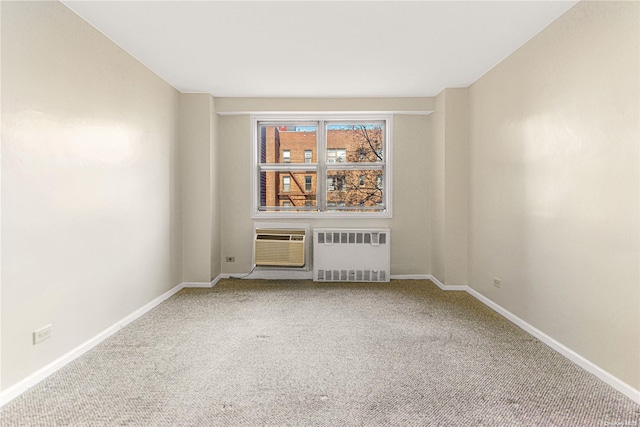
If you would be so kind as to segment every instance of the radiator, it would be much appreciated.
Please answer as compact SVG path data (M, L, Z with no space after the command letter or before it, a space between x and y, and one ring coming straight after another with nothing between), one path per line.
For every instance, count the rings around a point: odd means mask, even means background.
M350 229L316 228L313 234L313 281L327 281L388 282L390 274L390 229Z

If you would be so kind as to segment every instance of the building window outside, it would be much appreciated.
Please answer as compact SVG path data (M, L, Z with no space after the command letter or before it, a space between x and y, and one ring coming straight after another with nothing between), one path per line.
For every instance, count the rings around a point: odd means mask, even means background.
M333 164L334 163L342 163L346 161L346 151L348 151L344 148L328 148L327 151L327 163Z
M344 176L329 176L327 179L327 191L344 191L345 189L345 181Z
M321 114L317 117L304 117L282 118L276 114L266 117L253 116L252 120L256 171L253 195L254 217L273 216L293 216L319 217L327 215L348 217L355 214L391 217L389 176L390 172L390 116L372 115L351 115L347 117L333 117ZM281 191L288 196L279 195L276 185L278 176L282 176ZM285 212L277 208L286 206L280 199L286 197L291 206Z
M333 177L328 177L327 180L327 191L334 191L335 189L335 178ZM336 204L329 203L328 205L331 206Z

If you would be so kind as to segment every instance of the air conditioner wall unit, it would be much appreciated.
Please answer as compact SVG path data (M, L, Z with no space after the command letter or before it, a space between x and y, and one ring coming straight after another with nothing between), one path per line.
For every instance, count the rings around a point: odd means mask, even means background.
M313 281L346 281L369 282L388 282L390 278L390 229L348 229L316 228L312 231L314 235L313 248Z
M256 266L275 267L303 267L306 263L306 235L307 233L305 229L284 228L256 228L254 242L254 263Z

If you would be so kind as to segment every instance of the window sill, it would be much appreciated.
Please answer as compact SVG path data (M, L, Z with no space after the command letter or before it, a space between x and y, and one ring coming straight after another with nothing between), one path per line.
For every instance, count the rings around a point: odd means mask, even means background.
M380 212L254 212L250 218L255 220L260 219L307 219L311 218L324 219L332 219L336 218L343 219L389 219L393 218L391 211L384 211Z

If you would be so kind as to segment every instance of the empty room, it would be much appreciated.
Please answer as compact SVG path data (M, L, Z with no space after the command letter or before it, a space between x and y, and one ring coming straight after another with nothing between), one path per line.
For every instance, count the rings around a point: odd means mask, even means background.
M77 1L0 1L0 426L638 426L640 422L640 1Z

